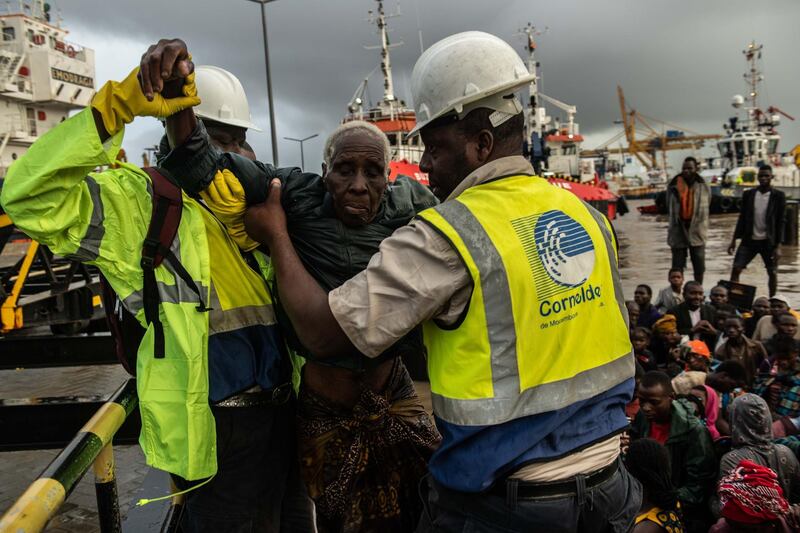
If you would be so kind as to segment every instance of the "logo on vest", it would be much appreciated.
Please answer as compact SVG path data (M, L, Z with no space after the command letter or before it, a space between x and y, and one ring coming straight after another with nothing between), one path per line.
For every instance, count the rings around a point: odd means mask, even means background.
M582 304L600 298L601 288L590 285L584 286L595 266L595 250L591 237L581 224L561 211L554 210L514 220L512 224L525 250L536 288L540 315L544 317L557 318L553 316L570 311ZM550 325L556 325L575 316L566 316Z

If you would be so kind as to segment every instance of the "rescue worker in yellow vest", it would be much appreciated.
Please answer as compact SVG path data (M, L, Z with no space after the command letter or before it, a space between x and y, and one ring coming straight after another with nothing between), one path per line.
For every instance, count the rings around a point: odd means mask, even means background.
M411 82L417 125L426 149L420 164L441 202L385 240L366 270L327 294L306 271L288 237L278 181L273 179L267 202L250 207L245 216L248 235L269 247L283 304L303 344L320 359L358 350L371 357L380 353L418 324L423 323L434 414L444 442L431 458L428 506L417 531L473 531L622 532L632 527L641 499L641 488L620 463L620 434L627 426L624 409L633 392L634 367L617 261L615 236L607 219L573 195L534 175L530 163L522 157L523 109L514 92L534 80L517 54L506 42L483 32L467 32L448 37L427 49L415 64Z
M266 257L243 256L223 226L202 204L202 184L173 176L168 177L184 191L179 231L170 248L199 290L192 292L169 260L155 269L164 342L164 357L154 356L154 325L145 321L141 252L153 208L151 177L135 165L114 160L122 144L124 126L137 116L178 117L205 99L196 112L207 125L210 137L221 149L246 153L246 129L253 128L243 87L234 75L216 67L198 67L196 77L189 57L178 57L179 78L167 86L160 82L149 100L140 89L138 67L123 82L108 82L96 93L91 106L52 129L9 169L0 200L15 225L56 252L98 266L124 305L147 330L137 353L137 384L142 422L140 442L148 464L171 473L180 489L189 489L182 527L184 532L283 531L313 531L310 506L299 479L293 435L294 404L289 381L291 371L260 265L266 265ZM293 507L281 528L281 511L288 501ZM162 151L169 152L169 141L163 141ZM100 173L93 170L105 166L113 167Z

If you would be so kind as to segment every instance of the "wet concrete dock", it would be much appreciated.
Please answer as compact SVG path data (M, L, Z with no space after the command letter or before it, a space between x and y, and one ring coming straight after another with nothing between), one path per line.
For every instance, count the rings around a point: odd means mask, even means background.
M640 283L647 283L656 291L667 285L667 271L671 262L670 251L666 244L666 216L641 216L635 208L645 201L632 201L630 213L618 219L614 224L620 241L621 270L626 298L632 298L634 287ZM27 398L43 396L82 396L111 394L128 376L119 366L103 366L0 370L0 398ZM4 512L57 454L58 449L0 453L0 513ZM99 532L92 474L88 473L83 479L46 530L50 532ZM737 215L712 216L707 249L706 291L718 280L728 278L733 258L726 253ZM115 451L120 502L123 514L129 510L148 470L138 446L117 446ZM800 285L798 281L798 248L784 246L779 271L779 292L786 294L800 307ZM766 294L766 273L760 258L756 258L742 276L741 282L758 286L758 294ZM420 385L420 392L429 406L428 386Z
M667 275L671 262L671 254L666 242L667 230L667 215L641 215L635 207L652 202L648 200L629 201L630 212L614 222L620 243L621 274L626 298L631 300L636 284L643 283L650 285L655 293L668 285ZM711 216L706 249L706 271L703 283L706 293L721 279L729 279L733 257L726 253L737 219L736 213ZM794 307L800 307L800 290L798 246L782 246L778 272L778 292L788 296ZM740 282L758 287L757 295L767 295L767 274L760 257L756 257L740 277ZM686 280L691 279L691 262L687 259L687 271Z

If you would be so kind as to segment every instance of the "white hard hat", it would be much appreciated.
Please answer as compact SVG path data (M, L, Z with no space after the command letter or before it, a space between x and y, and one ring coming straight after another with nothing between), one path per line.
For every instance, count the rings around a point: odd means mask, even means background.
M510 45L496 36L484 32L470 31L450 36L434 44L419 57L412 72L411 89L416 115L416 126L409 134L414 134L430 122L451 112L456 112L461 120L472 108L485 107L502 113L504 117L492 119L495 126L522 111L522 105L513 94L516 90L535 79L535 74L531 74L520 57Z
M204 65L195 67L196 77L195 81L201 102L194 110L197 116L224 124L245 128L257 131L263 131L252 122L247 98L242 85L238 78L226 70L215 66Z

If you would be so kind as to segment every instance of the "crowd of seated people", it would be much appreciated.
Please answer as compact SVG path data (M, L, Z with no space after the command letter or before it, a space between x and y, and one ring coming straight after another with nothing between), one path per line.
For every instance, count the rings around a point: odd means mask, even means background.
M637 369L635 398L626 411L632 423L623 441L626 466L643 487L643 502L633 531L637 533L678 532L800 531L800 412L800 347L797 316L786 295L755 298L751 309L738 309L729 302L726 287L714 286L707 296L703 286L693 280L683 284L680 272L669 271L670 285L659 292L658 304L651 304L652 288L643 284L636 288L634 301L629 302L631 338Z

